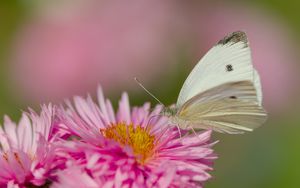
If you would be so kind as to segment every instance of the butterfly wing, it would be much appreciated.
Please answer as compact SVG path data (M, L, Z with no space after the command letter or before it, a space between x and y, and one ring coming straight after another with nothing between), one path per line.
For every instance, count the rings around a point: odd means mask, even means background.
M259 103L255 86L251 81L241 81L237 82L229 82L212 88L189 99L179 110L176 116L180 119L189 123L189 125L196 129L202 128L207 129L211 129L219 132L223 132L232 134L237 133L241 133L245 131L251 131L261 125L266 119L266 113Z
M220 85L230 82L235 82L247 80L254 82L254 78L257 74L252 65L251 61L251 57L250 50L246 34L239 31L240 32L235 32L227 36L223 39L218 42L213 48L209 50L194 68L184 83L179 95L176 106L180 108L183 104L196 95L214 87ZM260 83L258 78L258 83L256 86L257 93L261 93Z
M256 88L257 99L260 106L262 105L262 89L260 79L260 77L257 71L254 69L254 79L253 77L254 82L255 90Z

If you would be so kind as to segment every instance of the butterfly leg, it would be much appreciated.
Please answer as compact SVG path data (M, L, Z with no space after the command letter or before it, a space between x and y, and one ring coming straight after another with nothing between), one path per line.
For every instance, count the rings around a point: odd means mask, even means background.
M181 128L179 127L184 127L185 130L189 128L189 124L186 122L183 124L185 125L179 126L179 124L176 124L176 126L178 130L180 137L181 139L182 137ZM194 133L196 134L195 130L191 127Z
M154 115L150 117L146 125L146 129L148 126L149 125L151 124L151 120L153 120L153 119L158 117L162 115L158 114L156 115Z
M176 128L177 127L180 138L182 138L182 136L180 128L178 124L176 124Z
M192 126L188 125L187 124L186 128L191 128L191 129L195 135L195 136L199 136L198 135Z

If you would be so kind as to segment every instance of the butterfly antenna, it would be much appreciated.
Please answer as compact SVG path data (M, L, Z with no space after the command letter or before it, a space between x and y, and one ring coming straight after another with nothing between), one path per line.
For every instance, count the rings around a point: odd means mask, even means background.
M139 86L143 89L144 89L144 91L150 95L152 97L158 102L162 105L165 106L162 102L149 91L147 90L137 78L138 77L134 77L134 79Z

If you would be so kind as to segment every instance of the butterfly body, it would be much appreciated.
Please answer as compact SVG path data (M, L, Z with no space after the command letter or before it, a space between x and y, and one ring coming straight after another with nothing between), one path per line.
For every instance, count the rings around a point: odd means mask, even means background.
M207 53L194 68L184 83L180 93L175 107L165 108L162 113L170 118L170 122L178 124L182 128L189 126L195 129L211 129L220 132L233 134L238 133L242 133L246 131L251 131L259 126L265 121L267 116L262 106L262 94L259 75L253 67L251 60L250 50L247 37L244 32L238 31L227 36L221 40L210 50Z

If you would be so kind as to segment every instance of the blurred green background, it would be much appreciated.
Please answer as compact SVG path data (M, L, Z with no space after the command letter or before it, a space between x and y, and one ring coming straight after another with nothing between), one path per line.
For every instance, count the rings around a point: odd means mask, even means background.
M145 86L166 104L174 103L184 80L198 59L217 41L230 32L237 30L244 30L248 33L253 53L253 60L262 78L264 93L264 102L270 117L267 123L252 133L241 135L226 135L215 133L213 139L221 141L214 147L219 158L216 162L213 177L207 184L208 188L226 187L235 188L254 188L279 187L296 188L300 187L300 124L299 81L300 2L290 0L286 1L272 0L250 1L167 1L163 3L158 1L133 2L117 1L111 2L101 1L83 0L42 1L29 0L9 1L0 1L0 115L7 114L17 120L22 110L28 106L37 107L40 102L54 101L59 102L68 97L89 92L95 94L97 84L101 83L107 95L116 104L121 91L128 91L133 105L140 105L147 101L155 102L136 85L132 78L137 75Z

